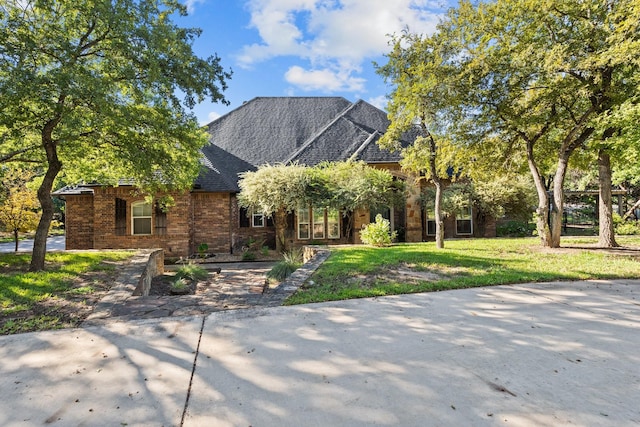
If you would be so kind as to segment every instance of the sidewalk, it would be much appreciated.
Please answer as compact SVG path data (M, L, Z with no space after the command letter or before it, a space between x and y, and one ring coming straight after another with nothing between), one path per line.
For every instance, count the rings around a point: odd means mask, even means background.
M228 311L208 315L108 323L87 328L0 337L0 426L70 425L126 426L368 426L372 425L421 426L475 425L546 426L568 425L637 426L640 420L640 281L597 281L503 286L308 305Z
M63 235L61 236L55 236L47 238L47 250L50 251L65 250L65 236ZM31 252L33 249L33 239L24 239L19 241L18 252ZM11 241L13 242L0 243L0 252L14 252L15 248L15 242Z

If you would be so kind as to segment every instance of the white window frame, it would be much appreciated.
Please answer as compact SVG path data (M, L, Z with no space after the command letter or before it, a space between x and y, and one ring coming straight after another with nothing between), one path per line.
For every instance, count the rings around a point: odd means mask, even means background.
M141 236L153 234L153 205L144 201L136 202L131 204L131 231L132 235L137 235ZM149 223L149 233L136 233L135 220L137 219L148 219ZM148 206L149 211L149 215L135 215L135 209L142 206L144 211L144 206Z
M261 228L265 227L266 220L266 216L262 213L253 213L251 216L251 227L254 228ZM259 222L257 226L256 224L256 220L258 220L259 218Z
M312 233L313 239L324 239L326 234L325 230L326 226L325 215L325 208L311 208L311 217L313 226L312 229ZM316 230L321 230L321 234L316 232Z
M326 213L326 221L327 239L340 239L340 213L337 209L333 209L327 208ZM332 233L332 227L335 223L335 230L338 233ZM335 218L335 221L332 220Z
M470 202L466 206L466 211L464 214L460 214L456 213L456 235L473 235L473 215L472 206ZM459 232L458 221L469 221L470 227L470 231L463 233Z
M299 240L310 240L311 236L311 223L312 225L311 219L310 208L299 208L296 213L297 225L298 233L297 234ZM301 225L307 225L307 234L304 238L301 233ZM302 216L303 218L302 212L306 218L306 221L302 221Z

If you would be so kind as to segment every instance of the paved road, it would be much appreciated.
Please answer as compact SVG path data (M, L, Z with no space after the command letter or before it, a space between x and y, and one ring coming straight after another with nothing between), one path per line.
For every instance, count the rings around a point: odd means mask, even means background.
M49 237L47 240L47 251L60 250L65 250L65 236L64 235L60 236ZM29 252L33 250L33 239L25 239L19 241L19 245L18 250L21 252ZM14 252L15 248L15 242L10 242L8 243L0 243L0 252Z
M639 426L640 414L640 281L602 281L505 286L286 307L221 312L205 316L111 323L79 329L0 337L0 426L68 425L143 426L538 426Z

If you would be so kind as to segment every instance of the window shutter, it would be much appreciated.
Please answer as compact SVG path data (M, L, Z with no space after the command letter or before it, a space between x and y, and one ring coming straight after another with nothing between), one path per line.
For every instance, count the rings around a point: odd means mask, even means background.
M126 226L127 222L126 217L127 209L126 204L126 200L121 199L116 197L115 202L115 234L121 236L126 234Z
M251 220L249 216L249 213L247 209L243 207L240 207L239 212L239 226L242 228L246 228L251 226Z
M155 203L155 235L167 235L167 213L163 211L160 207L158 203Z

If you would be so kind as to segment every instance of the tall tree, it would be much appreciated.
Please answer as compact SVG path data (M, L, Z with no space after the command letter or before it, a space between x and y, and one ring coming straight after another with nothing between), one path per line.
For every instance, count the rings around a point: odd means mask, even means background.
M536 1L526 0L500 0L493 2L473 4L466 0L452 11L440 29L460 42L456 60L459 65L460 81L466 83L461 108L469 113L457 125L465 139L484 143L495 140L496 135L519 145L527 154L527 159L538 193L538 230L544 246L559 246L564 202L563 185L571 156L577 150L586 148L594 140L606 140L612 130L601 124L613 109L637 97L638 49L640 9L634 0L564 2L557 0ZM544 174L540 164L548 160L548 153L555 153L551 199L544 183ZM551 210L550 219L546 216L550 204Z
M377 67L377 71L393 88L387 107L391 123L385 134L378 142L382 148L401 151L403 158L401 164L404 169L431 182L435 187L434 217L436 226L436 248L444 248L444 226L442 208L443 179L447 177L447 170L451 166L450 159L446 154L446 148L449 144L446 138L446 128L450 118L451 106L457 104L453 95L455 83L451 79L456 77L450 70L451 65L448 61L451 53L447 40L438 36L425 37L406 32L392 40L393 49L387 56L388 60L387 64ZM400 145L403 135L413 140L411 145L404 147Z
M191 184L199 169L199 150L208 139L188 109L207 97L216 102L226 102L222 93L230 76L221 66L217 55L203 60L194 54L191 45L201 30L179 27L171 20L174 14L186 14L186 8L173 0L4 0L0 8L0 161L27 161L42 164L45 174L37 194L43 212L36 233L31 267L34 271L43 269L47 234L53 215L51 191L60 172L67 173L69 180L79 177L107 183L117 182L117 178L132 178L140 186L149 189L184 188Z

